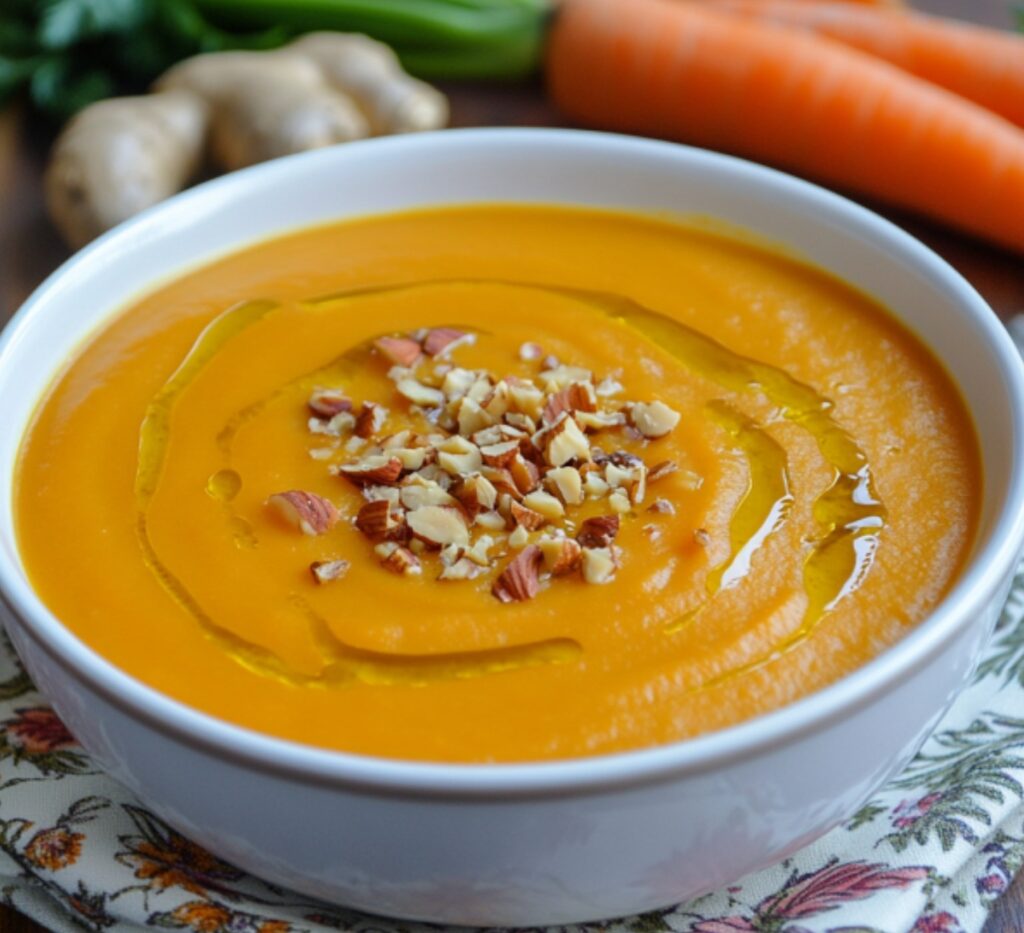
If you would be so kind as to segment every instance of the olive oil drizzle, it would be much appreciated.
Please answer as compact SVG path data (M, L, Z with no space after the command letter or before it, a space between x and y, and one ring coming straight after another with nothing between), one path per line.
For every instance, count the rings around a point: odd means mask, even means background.
M808 602L800 626L769 653L697 687L701 690L770 662L807 639L825 614L861 585L871 567L887 511L875 492L866 454L832 416L832 402L779 368L734 353L713 339L624 295L535 282L485 278L451 278L356 287L309 300L302 306L320 312L359 298L439 287L498 286L559 295L589 306L615 324L641 334L691 371L736 394L759 393L778 407L780 417L808 431L833 471L833 481L812 506L819 529L804 560L802 578ZM565 663L578 657L583 649L574 640L556 639L508 648L439 655L396 655L360 650L337 639L326 622L302 606L326 665L317 677L300 677L272 653L235 635L212 620L175 576L162 564L149 539L145 515L158 483L168 445L172 411L179 396L227 342L280 306L259 300L230 307L205 329L184 361L149 405L142 424L136 488L138 536L146 563L169 592L237 662L262 675L297 683L325 686L357 680L379 684L417 684L439 679L474 677L541 663ZM716 593L739 584L749 570L751 558L769 536L783 524L792 503L784 452L768 434L724 401L710 403L709 412L728 432L750 463L751 480L730 524L730 555L708 575L708 601L667 628L674 633L701 613ZM227 459L238 431L270 403L296 387L359 364L367 342L235 414L218 436L218 447Z
M338 640L325 620L318 616L298 594L290 600L305 618L325 664L316 676L303 675L289 668L276 654L243 638L216 622L160 558L148 534L147 511L158 487L169 444L171 419L178 398L229 341L280 307L274 302L254 301L231 306L204 329L182 363L148 405L141 424L135 492L137 514L136 533L145 565L169 594L232 659L254 673L293 685L312 686L339 686L356 680L367 684L416 686L439 680L467 679L521 668L570 662L583 653L580 644L569 638L556 638L496 649L438 654L391 654L360 649ZM285 395L289 387L314 382L316 378L366 362L371 342L365 342L341 355L331 363L281 388L274 395L242 410L217 437L219 447L228 454L237 431L270 402ZM241 480L228 463L211 478L206 491L223 504L233 522L245 522L230 506Z

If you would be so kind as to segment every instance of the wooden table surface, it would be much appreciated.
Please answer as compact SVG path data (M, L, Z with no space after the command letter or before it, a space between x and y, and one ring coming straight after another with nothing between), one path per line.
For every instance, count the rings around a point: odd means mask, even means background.
M41 196L40 176L49 140L45 129L34 125L15 110L0 113L0 325L38 284L69 254L46 218ZM1004 320L1017 313L1024 313L1024 260L901 213L866 202L923 240L964 274ZM452 100L454 126L559 126L568 125L545 100L540 83L510 86L445 86ZM916 7L1004 28L1011 24L1012 0L913 0ZM1024 873L998 903L983 933L1022 933L1024 929ZM0 907L0 933L38 931L42 928L10 910Z

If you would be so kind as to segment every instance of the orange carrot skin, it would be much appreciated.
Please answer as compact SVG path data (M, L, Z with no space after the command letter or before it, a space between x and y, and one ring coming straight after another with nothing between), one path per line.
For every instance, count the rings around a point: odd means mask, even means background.
M911 73L963 96L1024 127L1024 36L914 12L883 9L870 9L844 2L809 3L805 0L705 0L717 8L750 18L808 30L884 59Z
M1024 253L1024 131L976 105L861 52L786 28L742 20L699 4L674 0L566 0L552 29L547 56L548 89L558 107L581 124L673 139L764 161L931 216Z

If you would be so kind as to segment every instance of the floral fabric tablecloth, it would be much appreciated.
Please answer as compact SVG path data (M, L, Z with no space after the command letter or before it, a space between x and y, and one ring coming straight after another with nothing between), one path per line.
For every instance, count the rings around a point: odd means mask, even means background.
M912 763L847 822L791 858L724 889L676 907L616 921L570 928L581 933L661 933L978 933L990 908L1024 862L1024 570L1020 571L996 633L973 679ZM0 645L0 898L52 930L70 931L84 928L115 933L161 928L204 933L290 933L294 931L437 931L437 927L376 918L314 902L246 875L194 845L150 813L121 786L97 770L37 692L6 642Z

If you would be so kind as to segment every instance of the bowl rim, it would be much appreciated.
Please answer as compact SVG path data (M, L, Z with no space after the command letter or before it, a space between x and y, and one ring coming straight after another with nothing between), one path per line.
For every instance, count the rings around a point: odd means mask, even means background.
M625 158L674 158L693 172L704 166L735 173L785 197L815 202L829 217L887 247L906 264L924 272L968 314L998 362L998 372L1010 401L1010 445L1015 466L992 530L942 602L904 638L841 679L786 706L708 734L663 745L589 757L518 763L468 764L388 759L315 747L259 732L215 717L158 691L106 660L62 625L32 590L6 548L0 550L0 605L15 615L18 625L66 671L132 718L184 744L228 761L307 783L355 789L367 793L413 797L507 799L587 793L658 783L708 771L797 741L876 701L939 654L999 592L1019 559L1024 539L1024 363L996 314L958 271L919 240L865 207L817 185L747 160L679 144L601 132L545 128L487 128L450 130L373 139L294 155L225 175L190 188L124 222L66 260L35 289L0 334L0 367L18 350L20 333L44 308L61 281L114 253L144 231L152 235L168 216L187 214L192 206L209 199L227 201L251 188L273 184L291 173L372 149L401 152L425 147L479 145L567 146L618 154ZM245 240L225 252L247 248ZM11 507L14 486L5 492Z

